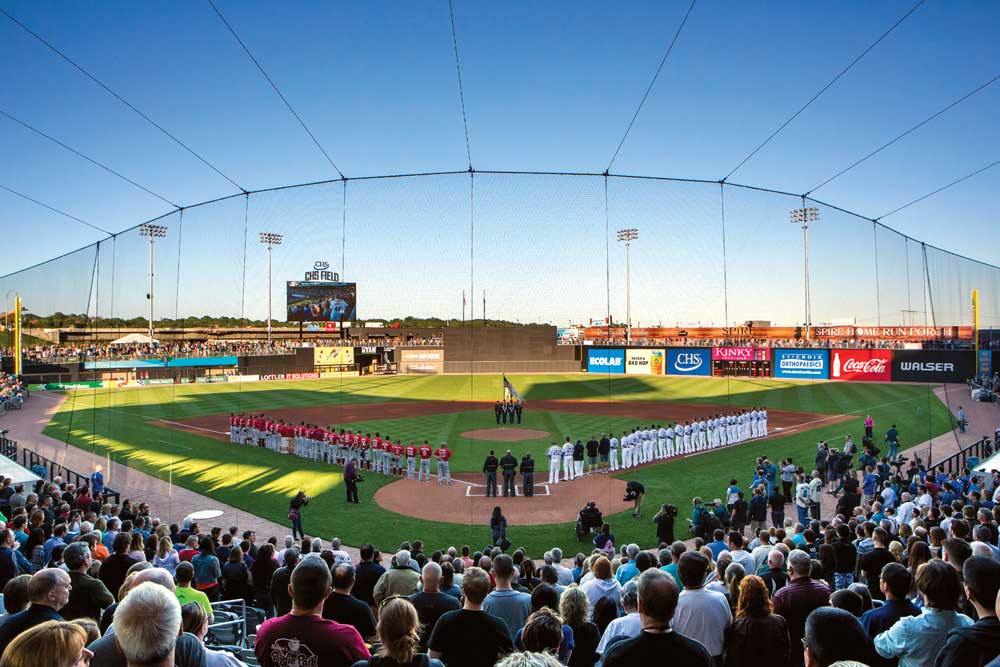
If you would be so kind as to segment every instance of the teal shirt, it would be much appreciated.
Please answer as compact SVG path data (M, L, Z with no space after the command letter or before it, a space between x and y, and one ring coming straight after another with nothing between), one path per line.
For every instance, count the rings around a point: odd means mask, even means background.
M680 591L684 591L684 587L679 578L678 567L678 563L672 563L665 566L661 566L660 569L665 572L669 574L674 580L677 584L680 590Z

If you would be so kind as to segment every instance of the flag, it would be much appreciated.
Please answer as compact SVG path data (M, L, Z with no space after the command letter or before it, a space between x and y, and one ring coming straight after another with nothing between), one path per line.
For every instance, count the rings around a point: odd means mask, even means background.
M521 399L520 395L503 373L503 383L504 395L505 401L512 398L518 401L522 400Z

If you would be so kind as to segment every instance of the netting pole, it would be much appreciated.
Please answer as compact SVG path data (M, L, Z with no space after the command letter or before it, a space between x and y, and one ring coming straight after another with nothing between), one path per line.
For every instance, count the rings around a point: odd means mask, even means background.
M475 362L474 343L474 330L473 323L475 319L474 316L475 293L474 286L474 175L475 173L471 166L469 167L470 185L469 231L470 237L470 312L469 322L470 350L469 381L470 387L470 400L474 400L474 366Z
M927 289L927 298L929 299L931 320L932 325L936 327L936 316L934 310L933 293L931 288L931 284L927 259L927 251L925 242L921 242L923 257L924 270L926 279Z
M240 319L243 320L245 316L245 302L246 270L247 241L248 229L248 217L249 193L245 193L244 197L245 202L244 211L243 249L242 260L241 295Z
M910 319L910 325L913 325L912 318L911 289L910 269L909 264L908 252L909 238L904 236L904 259L906 267L906 274L907 288L906 292L907 298L907 315ZM907 324L904 317L903 326Z
M722 242L723 264L724 304L724 326L728 327L729 323L728 314L728 290L727 267L726 225L724 191L725 183L720 180L720 201Z
M880 292L879 269L878 252L877 241L878 237L877 232L877 222L872 221L873 229L874 266L875 284L876 321L876 326L881 326L880 309Z
M342 257L341 280L346 280L346 213L347 191L347 179L343 177L342 182Z
M612 336L612 322L610 300L610 232L609 199L608 173L604 172L604 179L605 228L606 252L606 287L607 309L607 341L610 345ZM607 375L607 392L608 402L612 403L612 387L610 371Z

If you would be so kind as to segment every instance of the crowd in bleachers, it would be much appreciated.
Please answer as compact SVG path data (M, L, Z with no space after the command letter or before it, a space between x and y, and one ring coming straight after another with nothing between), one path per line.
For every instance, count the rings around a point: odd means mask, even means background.
M676 510L665 504L654 518L658 548L645 551L635 544L616 545L612 526L601 525L591 550L564 564L561 549L530 555L521 548L446 546L431 550L418 540L394 545L389 555L366 543L354 559L335 539L259 537L252 531L204 527L193 521L164 525L144 503L106 504L100 496L102 478L79 490L58 480L37 483L31 493L7 480L0 487L0 508L6 528L0 531L0 583L8 616L0 621L0 666L66 667L84 665L263 665L472 667L674 665L749 667L760 665L899 665L903 667L997 667L1000 663L1000 547L1000 471L983 480L967 471L948 474L896 456L884 456L869 435L860 454L851 440L840 449L821 442L808 466L760 457L745 488L734 478L715 502L693 501L690 541L675 540ZM232 599L249 605L247 634L233 637L219 620L232 618ZM823 516L823 494L836 495L836 510ZM223 636L242 645L217 646Z
M28 397L29 393L26 385L23 380L11 374L0 371L0 411L8 409L19 409L24 402Z
M883 349L888 350L905 349L912 341L898 340L840 339L825 338L797 339L751 338L692 338L688 337L666 338L657 338L633 337L630 344L637 346L695 347L730 347L824 349ZM949 340L915 341L922 349L968 349L972 346L971 341ZM625 337L603 338L593 340L594 344L607 345L626 345Z

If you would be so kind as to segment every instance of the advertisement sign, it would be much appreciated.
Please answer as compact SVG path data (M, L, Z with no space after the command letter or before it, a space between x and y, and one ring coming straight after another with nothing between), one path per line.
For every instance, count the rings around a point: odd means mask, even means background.
M973 377L976 372L976 357L974 351L938 350L895 350L892 354L892 381L929 382L963 382Z
M844 350L831 350L830 371L829 379L852 381L879 381L883 382L892 380L891 369L892 351L886 350L842 349Z
M300 373L285 373L285 379L288 380L320 379L320 372L302 372Z
M287 281L286 288L287 322L332 322L356 319L356 283L349 283L313 280L315 281Z
M988 350L978 350L978 359L977 368L979 374L991 374L993 366L992 351Z
M229 382L242 383L246 383L257 382L261 379L259 374L251 374L249 375L234 375L229 377Z
M712 348L711 357L712 361L737 361L770 360L770 348L729 347L726 348Z
M355 363L353 347L321 347L314 347L314 366L349 366Z
M628 349L626 352L626 364L625 373L630 374L653 375L664 375L664 350L660 349Z
M817 350L781 349L774 349L774 378L829 379L829 365L830 359L828 350Z
M711 372L711 351L706 348L672 348L667 351L667 375L709 376Z
M624 373L625 350L621 349L594 349L592 348L587 350L587 373L609 373L620 374Z
M444 349L401 349L397 351L399 366L399 372L404 373L433 374L444 373Z

